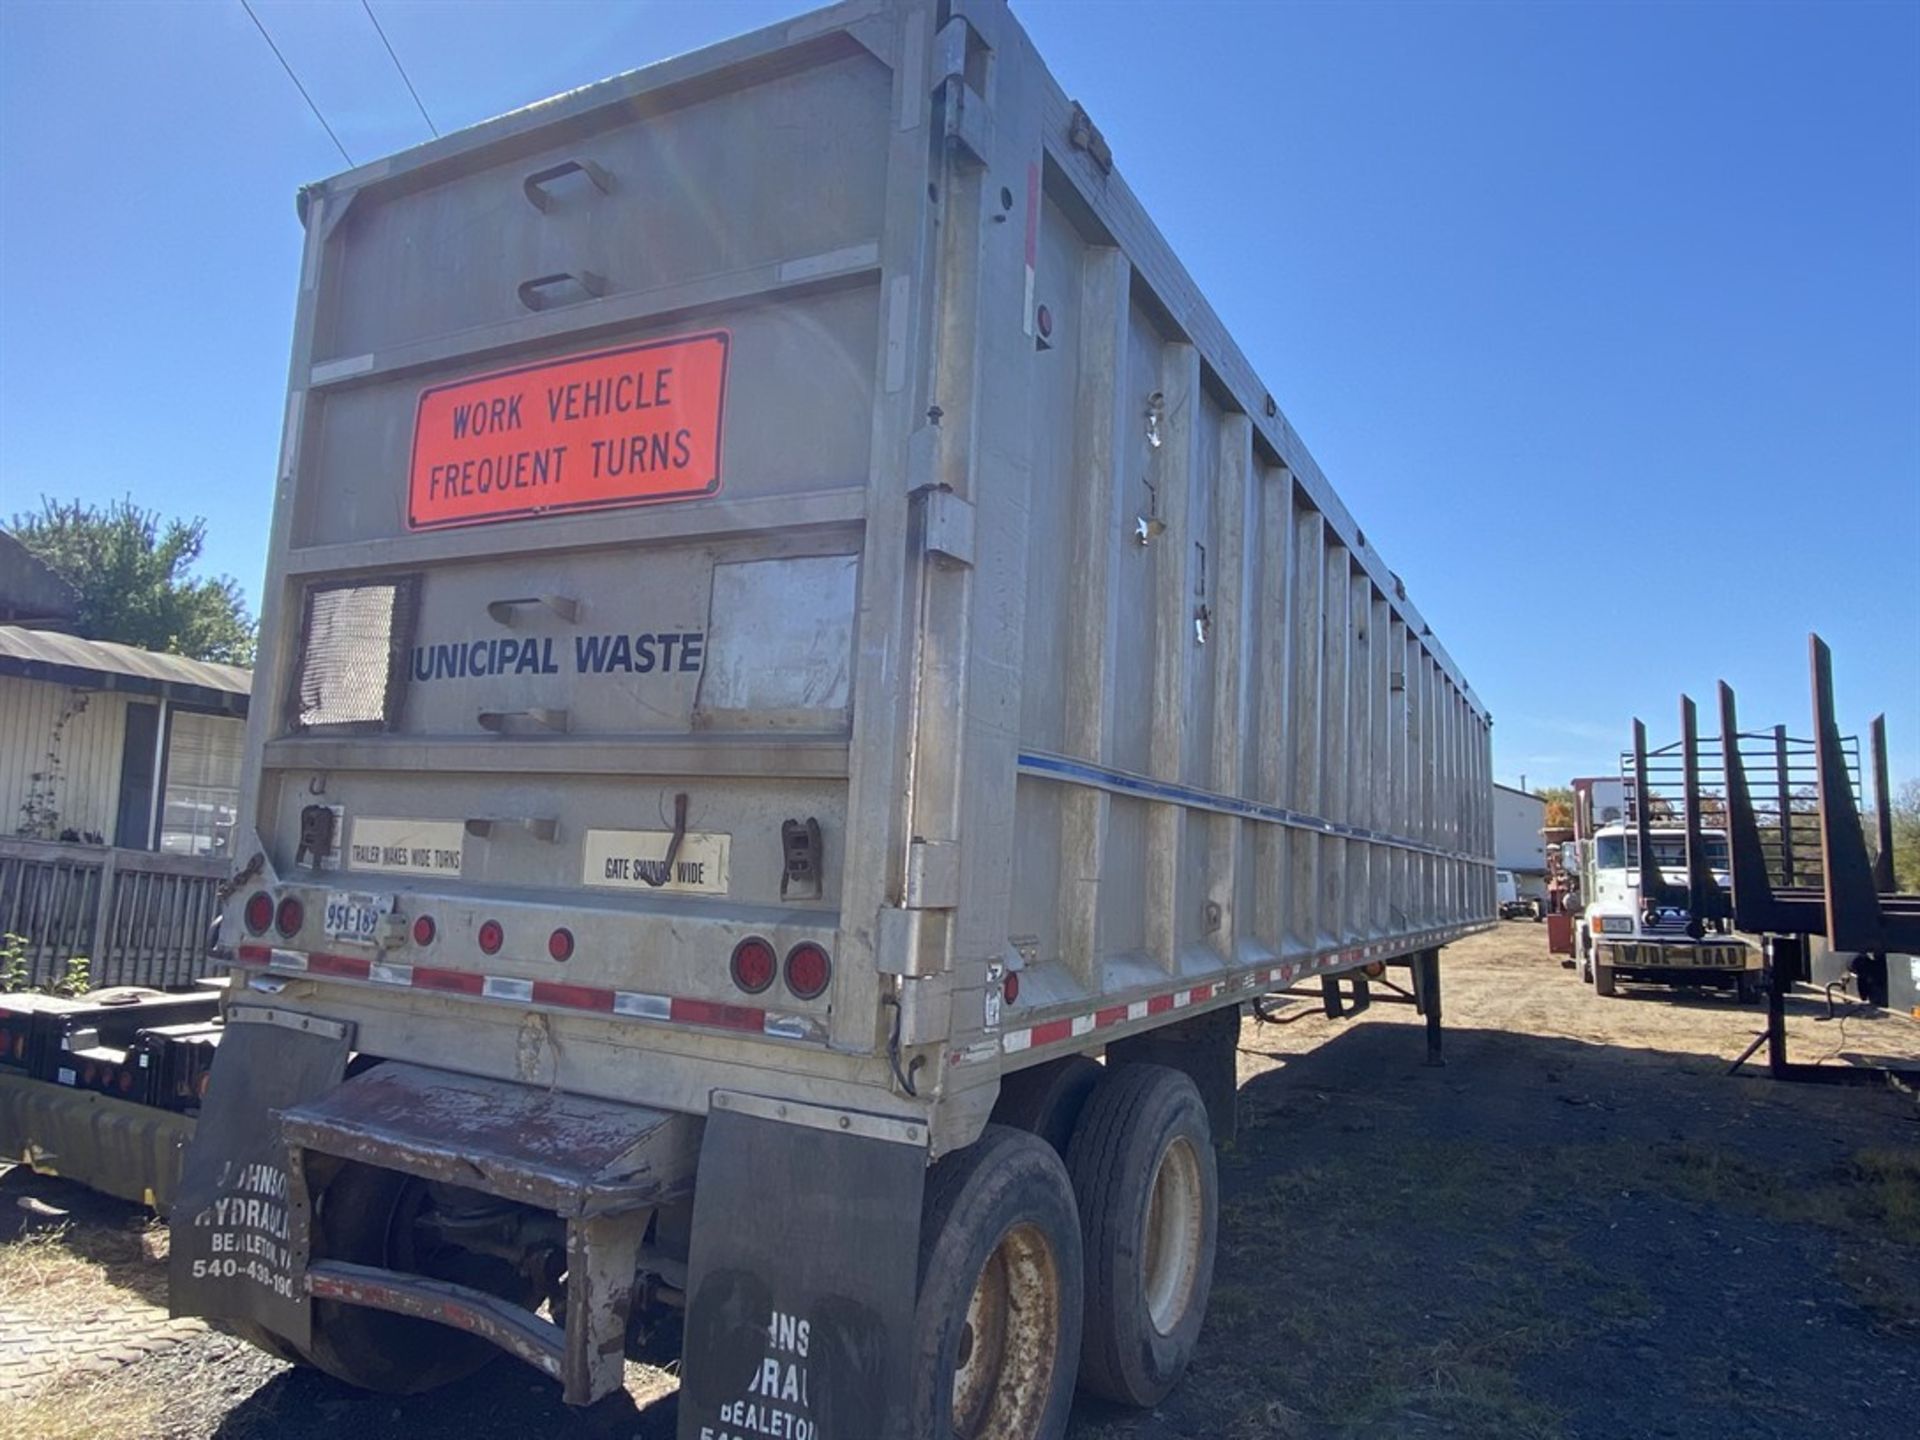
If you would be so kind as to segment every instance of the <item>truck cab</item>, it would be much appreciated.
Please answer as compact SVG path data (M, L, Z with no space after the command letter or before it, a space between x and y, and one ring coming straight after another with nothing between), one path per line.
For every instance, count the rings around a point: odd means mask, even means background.
M1531 919L1538 922L1543 916L1544 908L1539 899L1522 894L1517 876L1510 870L1496 869L1495 879L1498 908L1501 919Z
M1761 957L1757 949L1730 933L1689 933L1704 928L1693 924L1685 907L1642 903L1640 836L1623 821L1602 825L1581 851L1581 892L1586 903L1578 921L1576 945L1582 976L1603 996L1613 996L1620 980L1688 987L1701 986L1734 990L1741 1003L1753 1003L1761 997ZM1648 830L1657 872L1670 885L1681 887L1687 883L1686 831L1676 826ZM1703 831L1709 866L1716 884L1724 890L1730 881L1728 839L1724 830Z

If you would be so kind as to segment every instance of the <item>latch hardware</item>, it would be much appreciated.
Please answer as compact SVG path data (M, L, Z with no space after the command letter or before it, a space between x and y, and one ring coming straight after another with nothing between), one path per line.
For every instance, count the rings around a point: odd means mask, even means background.
M782 899L819 899L823 893L823 849L822 832L817 818L809 817L804 821L789 818L782 823L781 834L784 863L780 892Z
M317 868L334 852L338 816L334 807L323 804L309 804L301 809L299 838L294 862L297 866L309 860Z

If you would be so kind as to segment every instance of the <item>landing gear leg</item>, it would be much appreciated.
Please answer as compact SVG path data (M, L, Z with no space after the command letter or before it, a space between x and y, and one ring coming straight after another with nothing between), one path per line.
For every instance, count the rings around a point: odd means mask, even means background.
M1442 1039L1442 1007L1438 949L1430 949L1418 953L1414 958L1412 966L1417 1009L1426 1019L1427 1065L1444 1066Z

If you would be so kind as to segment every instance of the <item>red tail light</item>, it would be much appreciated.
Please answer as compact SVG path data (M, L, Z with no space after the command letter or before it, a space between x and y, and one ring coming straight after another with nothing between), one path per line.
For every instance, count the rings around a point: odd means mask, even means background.
M803 942L792 949L787 956L785 974L787 987L797 999L810 1000L822 994L828 986L831 970L830 961L826 951L812 942Z
M274 908L271 897L263 890L250 896L245 906L243 918L247 929L254 934L263 934L273 922Z
M498 921L487 920L479 927L477 939L481 951L488 955L497 954L504 944L504 930Z
M1002 984L1003 996L1006 1003L1015 1003L1018 998L1020 987L1019 973L1010 971L1005 974Z
M415 944L423 947L431 944L434 940L437 932L435 922L430 916L422 915L413 920L412 935Z
M570 959L574 952L575 944L574 937L571 931L563 926L551 932L548 942L548 950L551 959L558 962L564 962Z
M731 976L736 986L746 993L753 994L764 991L772 984L778 969L777 954L768 942L758 937L750 937L739 942L733 950L730 965Z
M124 1093L131 1093L134 1087L134 1077L131 1070L123 1068L119 1071L117 1078L117 1086Z
M279 934L286 938L293 938L300 930L304 922L304 907L297 898L287 897L280 902L275 917L275 926Z

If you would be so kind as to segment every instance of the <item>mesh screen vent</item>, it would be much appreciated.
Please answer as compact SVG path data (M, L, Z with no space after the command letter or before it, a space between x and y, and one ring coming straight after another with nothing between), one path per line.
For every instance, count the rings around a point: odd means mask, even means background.
M407 660L414 638L418 581L417 575L369 583L336 583L312 586L306 593L288 719L292 731L348 733L394 730L399 724L409 672Z

